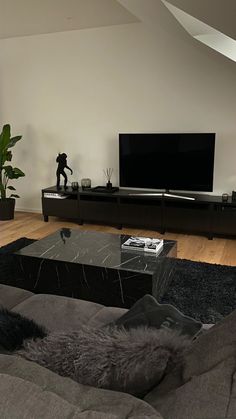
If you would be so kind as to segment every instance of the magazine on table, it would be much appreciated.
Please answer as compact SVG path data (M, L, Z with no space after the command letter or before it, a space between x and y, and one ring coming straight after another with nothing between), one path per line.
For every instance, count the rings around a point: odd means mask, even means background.
M163 248L163 241L162 239L158 239L142 237L131 237L125 241L122 245L122 249L135 250L153 253L157 254L161 252Z

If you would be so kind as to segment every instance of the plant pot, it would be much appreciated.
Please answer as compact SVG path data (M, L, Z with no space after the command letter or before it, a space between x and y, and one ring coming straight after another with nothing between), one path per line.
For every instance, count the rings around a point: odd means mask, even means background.
M10 198L8 198L4 200L0 199L0 220L7 220L14 219L15 200L16 199Z

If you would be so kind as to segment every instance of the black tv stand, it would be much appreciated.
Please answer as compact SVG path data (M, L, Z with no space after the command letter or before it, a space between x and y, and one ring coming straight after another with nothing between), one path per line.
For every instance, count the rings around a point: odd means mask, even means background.
M120 189L114 193L102 192L98 193L91 190L82 190L74 191L70 188L62 192L66 197L66 199L54 199L49 194L58 192L55 186L42 190L42 204L44 220L47 221L49 216L55 216L74 219L80 224L87 222L91 222L103 224L113 225L119 228L126 226L130 226L152 230L156 230L164 233L168 231L172 231L182 233L204 235L210 239L214 236L232 236L236 237L236 201L232 201L231 196L227 202L223 202L221 196L189 194L185 196L172 194L165 192L152 192L140 190L134 190Z
M189 200L194 201L196 198L192 196L191 197L189 196L178 195L165 192L145 192L143 193L140 192L136 193L131 193L128 195L135 196L147 196L166 197Z

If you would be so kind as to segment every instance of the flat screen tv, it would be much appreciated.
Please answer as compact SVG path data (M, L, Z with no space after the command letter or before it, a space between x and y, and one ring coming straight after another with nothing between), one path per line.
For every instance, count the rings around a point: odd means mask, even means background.
M215 137L215 133L126 133L121 133L119 136L119 161L120 187L152 189L176 190L183 191L213 191L213 185Z

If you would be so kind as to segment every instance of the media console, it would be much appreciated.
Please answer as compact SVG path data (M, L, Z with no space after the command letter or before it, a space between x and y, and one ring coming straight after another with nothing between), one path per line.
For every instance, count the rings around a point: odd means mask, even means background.
M194 200L197 198L193 197L181 195L177 195L168 193L142 193L138 192L140 193L131 193L128 195L133 196L158 196L174 198L182 199L187 200Z
M211 239L215 236L236 236L236 203L230 199L226 202L222 202L221 196L189 194L184 197L192 199L183 199L182 195L169 196L172 194L155 193L133 190L121 189L114 193L100 193L81 189L74 191L69 187L65 192L63 188L60 192L66 195L66 199L57 199L50 197L45 197L45 194L58 192L55 186L42 190L42 207L44 219L47 222L49 216L56 216L66 218L74 219L80 224L86 222L90 222L113 225L120 229L124 226L131 226L139 228L156 230L163 234L168 231L178 232L192 234L204 235Z

